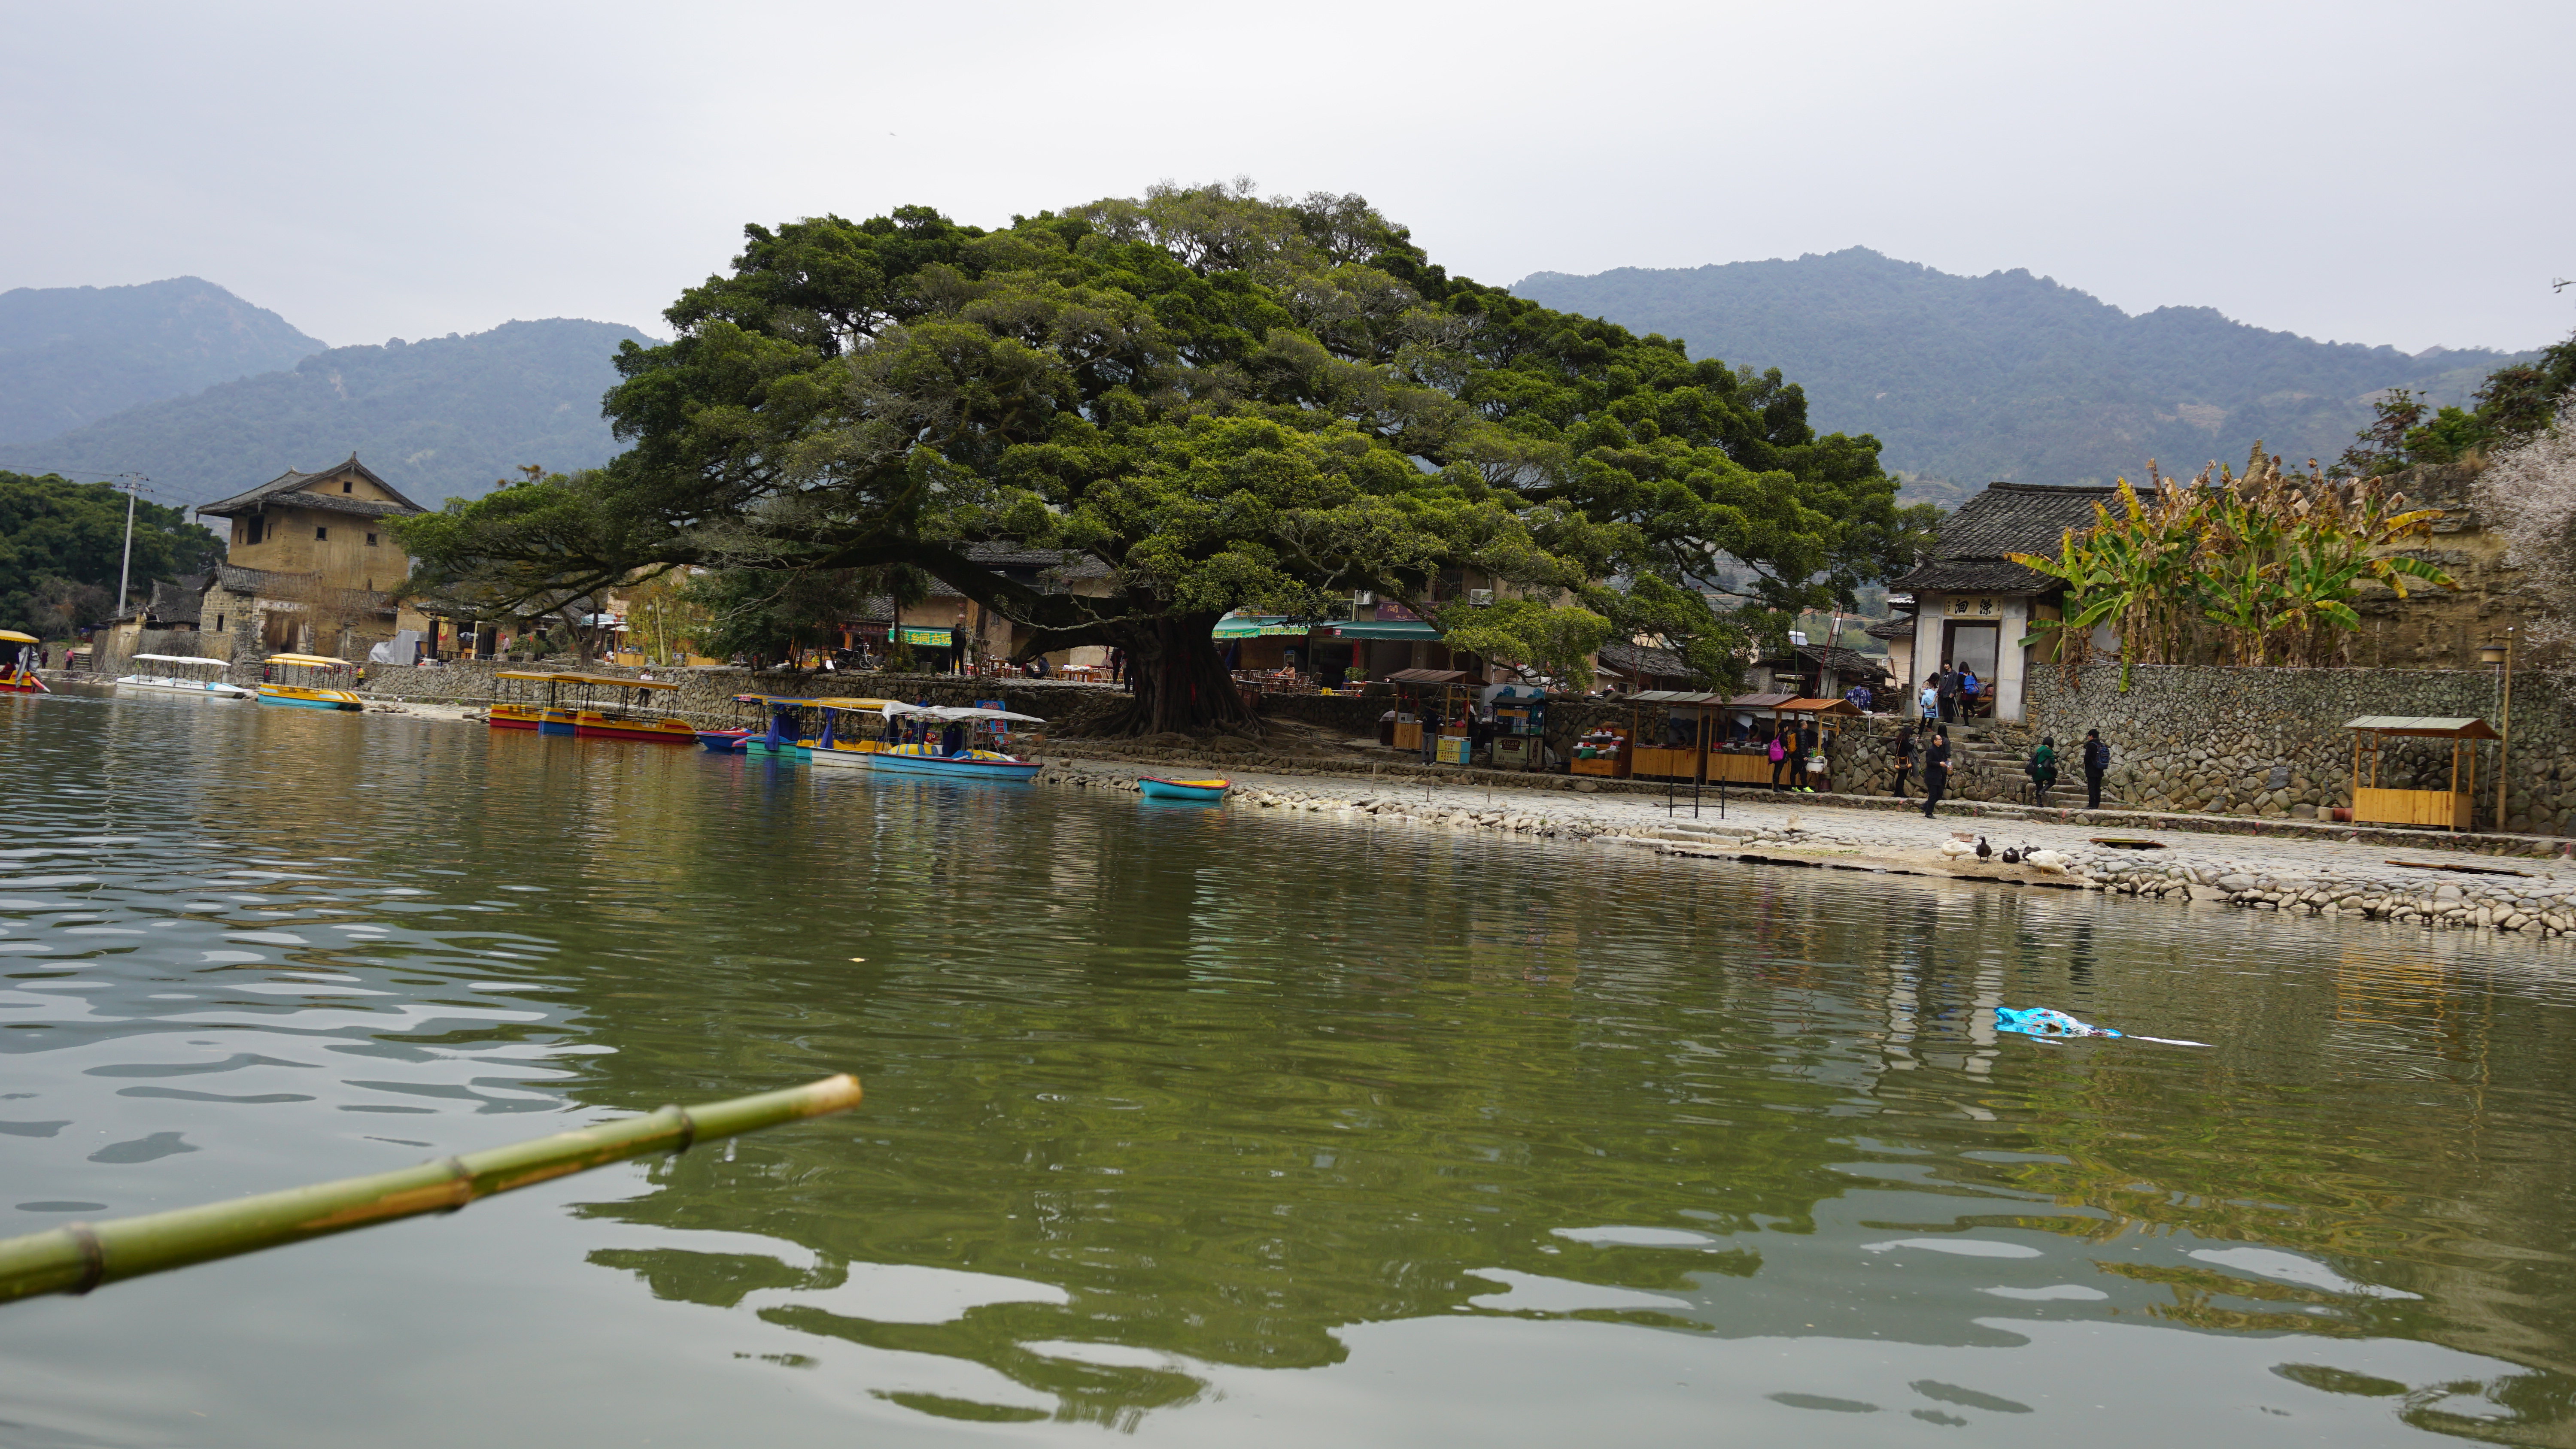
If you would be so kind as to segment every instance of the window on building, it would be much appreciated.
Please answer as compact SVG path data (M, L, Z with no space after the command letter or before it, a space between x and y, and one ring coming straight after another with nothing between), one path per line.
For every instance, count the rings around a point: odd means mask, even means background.
M344 479L342 490L344 494L349 494L353 492L353 482Z
M314 536L317 541L327 540L328 536L328 532L327 527L317 526L314 532Z
M246 532L245 543L249 545L256 545L262 541L264 516L255 515L246 520L245 525Z
M370 532L365 535L365 540L366 546L378 546L378 536L375 532Z
M215 632L221 633L225 632L226 624L226 615L219 613L216 623Z

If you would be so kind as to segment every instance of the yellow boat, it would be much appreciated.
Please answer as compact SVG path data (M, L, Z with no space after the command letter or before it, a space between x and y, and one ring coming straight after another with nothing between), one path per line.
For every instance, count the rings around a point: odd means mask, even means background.
M277 654L263 661L267 672L284 674L284 682L264 682L256 687L259 705L354 711L364 710L364 702L349 690L331 688L315 681L337 671L355 671L355 664L335 657L295 654Z
M859 714L875 714L882 717L890 700L870 698L830 697L813 699L807 703L823 710L820 736L799 742L808 750L808 764L865 767L868 757L886 752L890 746L883 738L845 737L840 732L844 723L856 729Z
M538 731L544 719L554 704L556 675L525 671L499 671L494 674L496 698L488 713L487 722L491 728ZM547 685L544 703L533 699L502 701L497 697L503 687L498 682L503 680ZM564 730L558 732L569 733L569 718Z
M0 664L0 692L15 693L51 693L49 689L37 675L32 665L33 651L42 643L35 636L17 631L0 630L0 656L7 661Z
M596 692L601 689L632 689L639 692L679 690L676 682L614 676L559 674L552 676L555 683L576 686L583 691L582 705L569 711L549 710L542 733L558 733L556 715L569 712L575 737L687 744L698 742L696 726L672 716L650 717L637 708L598 702Z

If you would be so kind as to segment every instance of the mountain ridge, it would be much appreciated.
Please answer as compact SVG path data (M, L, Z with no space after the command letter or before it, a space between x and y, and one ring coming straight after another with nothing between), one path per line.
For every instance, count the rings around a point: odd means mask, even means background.
M653 340L633 327L584 319L513 320L481 333L328 349L300 358L293 366L218 384L188 395L143 403L48 439L0 445L0 463L24 471L147 475L164 495L203 502L240 492L292 468L310 470L357 454L398 489L426 506L478 494L523 463L563 470L602 464L617 450L599 401L617 379L612 359L619 342Z
M274 311L256 306L204 278L185 276L145 283L104 287L16 288L0 293L0 438L37 438L73 430L132 406L193 392L215 383L284 368L327 345L299 331Z
M2337 457L2371 416L2370 401L2388 387L2407 386L2455 403L2513 353L2446 347L2411 356L2391 347L2310 339L2239 322L2208 306L2173 305L2135 314L2020 267L1968 278L1853 246L1836 252L1676 269L1623 268L1586 276L1539 271L1511 285L1516 296L1688 341L1693 353L1760 370L1776 367L1804 389L1819 429L1877 435L1886 465L1907 477L1909 497L1961 496L1990 480L2072 483L2135 474L2151 455L2169 472L2189 473L2205 460L2241 461L2255 440L2293 459Z

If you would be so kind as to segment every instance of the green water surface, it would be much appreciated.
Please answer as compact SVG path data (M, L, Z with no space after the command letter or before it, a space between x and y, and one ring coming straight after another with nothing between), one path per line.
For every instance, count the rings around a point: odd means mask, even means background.
M856 1071L868 1090L859 1112L564 1180L439 1216L0 1311L0 1446L1086 1443L1105 1433L1184 1444L2378 1443L2437 1436L2576 1443L2576 1277L2569 1268L2576 956L2554 944L1836 871L1786 871L1033 786L957 786L447 724L184 700L0 699L13 783L0 846L0 1233L182 1205L509 1142L608 1116ZM1996 1038L1994 1005L2041 1005L2208 1048Z

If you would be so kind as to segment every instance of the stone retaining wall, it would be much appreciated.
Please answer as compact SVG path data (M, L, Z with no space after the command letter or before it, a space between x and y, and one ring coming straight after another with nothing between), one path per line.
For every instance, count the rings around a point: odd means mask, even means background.
M2275 669L2203 667L2137 667L2122 693L2117 665L2086 667L2074 689L2053 669L2033 677L2029 691L2032 728L2051 731L2071 755L2087 728L2098 728L2115 753L2104 796L2136 808L2305 819L2350 802L2355 737L2343 724L2363 715L2499 717L2497 673L2491 670ZM2505 831L2517 834L2567 834L2576 817L2576 766L2570 766L2572 732L2563 689L2537 672L2515 676ZM2381 783L2400 788L2441 788L2448 781L2448 741L2392 742L2381 763ZM2495 744L2477 748L2478 825L2493 830Z
M382 666L369 668L357 692L374 699L485 706L494 701L495 673L506 670L579 672L605 677L636 678L647 676L680 684L679 690L656 694L655 709L703 724L730 721L736 712L733 696L743 693L815 696L881 697L956 706L1000 698L1009 710L1052 721L1066 717L1085 701L1116 693L1102 686L1044 681L976 679L942 675L758 672L736 668L654 669L596 665L584 670L561 660L540 665L473 660L437 668ZM257 666L236 667L236 675L246 672L255 683Z

